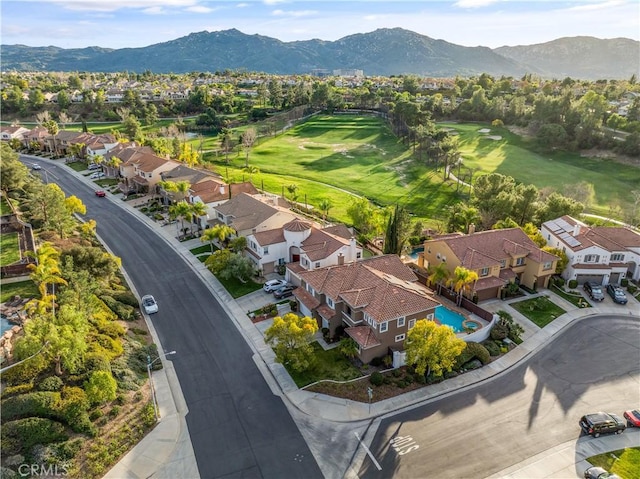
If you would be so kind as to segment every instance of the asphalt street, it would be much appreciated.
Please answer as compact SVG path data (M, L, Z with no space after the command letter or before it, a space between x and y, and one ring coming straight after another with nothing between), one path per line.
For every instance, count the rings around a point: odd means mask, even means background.
M586 318L566 330L527 361L470 390L457 392L445 398L381 420L370 448L382 468L381 472L368 458L358 474L364 478L383 477L406 478L430 477L455 478L487 477L510 466L568 441L586 441L588 437L581 437L578 421L583 414L602 410L621 414L626 409L637 408L640 403L640 322L629 317ZM576 476L581 476L583 471L576 471Z
M154 294L160 310L150 318L166 351L174 350L178 353L170 357L175 367L189 412L186 419L201 478L239 477L252 478L305 478L322 477L320 469L280 397L273 394L252 359L253 352L224 310L198 276L164 240L134 216L103 198L97 198L91 188L61 168L40 161L44 169L43 178L57 182L66 193L78 196L87 206L86 219L95 219L98 225L97 232L113 253L122 259L122 264L139 295Z

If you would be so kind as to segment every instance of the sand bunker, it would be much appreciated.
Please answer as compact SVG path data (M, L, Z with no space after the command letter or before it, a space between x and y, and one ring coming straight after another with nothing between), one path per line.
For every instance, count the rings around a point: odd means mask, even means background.
M479 133L488 133L492 130L485 128L478 130Z

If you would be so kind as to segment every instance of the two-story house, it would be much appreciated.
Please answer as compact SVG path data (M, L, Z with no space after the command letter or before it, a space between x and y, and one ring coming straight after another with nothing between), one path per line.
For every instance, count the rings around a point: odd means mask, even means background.
M0 140L4 141L8 141L13 139L17 139L23 141L25 134L28 134L30 130L22 126L18 125L12 125L8 126L2 125L4 126L0 126Z
M541 233L549 245L562 250L567 255L568 263L561 276L566 280L577 280L580 284L588 281L604 285L611 283L619 284L622 279L628 277L634 280L640 280L640 233L629 228L621 227L589 226L567 215L545 222L541 228Z
M479 278L472 287L479 301L500 297L502 289L510 283L517 283L534 290L548 287L549 278L555 273L558 257L542 250L519 228L510 228L478 232L465 235L456 235L425 241L423 255L425 263L423 267L436 267L441 264L445 265L450 277L453 277L456 267L460 266L477 273Z
M221 180L211 179L207 179L191 185L188 194L188 203L202 202L207 208L207 215L198 219L200 228L205 229L209 227L208 218L217 218L217 213L215 207L226 202L236 195L243 193L253 196L260 193L251 182L235 183L227 184Z
M307 221L297 218L279 228L253 233L247 236L247 255L254 263L257 269L266 274L276 271L278 266L286 265L287 271L286 276L289 281L296 285L300 284L299 272L331 265L349 263L362 258L362 249L356 242L352 232L344 225L334 226L322 229L313 225Z
M436 307L441 304L433 297L433 292L420 283L414 273L395 255L383 255L354 262L299 272L302 285L293 291L301 313L316 319L320 328L328 328L330 336L335 336L337 328L342 328L358 345L358 357L364 364L374 359L391 353L404 351L404 342L408 332L419 319L434 319Z
M121 149L114 149L105 156L105 160L110 161L113 155L122 161L118 168L121 180L119 187L126 195L131 192L140 193L155 193L157 184L162 180L162 173L175 168L181 164L175 161L159 157L148 147L142 147L132 146Z
M263 202L259 197L244 193L240 193L227 201L214 207L214 215L209 221L209 225L213 226L218 223L226 224L235 230L237 236L247 237L258 232L271 230L281 227L297 217L287 209L277 205L278 200L267 196L263 197Z

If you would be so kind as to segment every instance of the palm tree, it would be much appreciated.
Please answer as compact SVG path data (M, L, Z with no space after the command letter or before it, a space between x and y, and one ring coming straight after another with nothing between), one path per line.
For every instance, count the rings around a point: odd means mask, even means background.
M254 166L245 166L247 167L243 168L243 172L247 173L249 176L249 182L251 182L253 173L254 174L258 174L260 171L260 169L258 167Z
M194 220L197 220L198 228L200 230L200 223L199 218L203 216L207 215L207 208L204 203L200 201L195 202L190 204L191 211L191 215L192 225Z
M457 306L461 304L463 295L471 291L470 285L478 280L478 274L474 271L469 270L461 266L457 266L454 271L454 276L447 281L448 285L453 287L457 295Z
M212 255L214 251L214 241L217 240L221 245L231 235L235 234L235 230L229 226L225 224L218 224L213 227L206 229L203 233L201 237L201 241L204 242L210 241L211 249Z
M55 294L49 294L47 286L52 285L55 289L55 284L67 284L66 280L61 276L61 272L58 261L60 253L51 243L45 241L38 249L36 253L28 252L28 255L36 258L36 264L29 264L27 267L32 271L30 278L37 284L41 297L41 301L46 304L55 304Z
M428 277L429 285L437 285L439 295L443 282L447 281L449 277L449 271L446 265L447 264L443 262L432 268L431 273Z
M292 202L295 202L297 198L297 191L299 187L295 184L291 184L287 186L286 187L286 188L288 191L290 193Z
M183 200L174 204L169 207L169 214L172 219L180 218L181 224L181 234L185 233L184 232L184 221L190 214L191 210L190 206L187 202Z
M325 198L322 198L319 204L319 208L322 212L322 217L323 221L325 220L328 215L329 210L331 209L333 205L329 199Z

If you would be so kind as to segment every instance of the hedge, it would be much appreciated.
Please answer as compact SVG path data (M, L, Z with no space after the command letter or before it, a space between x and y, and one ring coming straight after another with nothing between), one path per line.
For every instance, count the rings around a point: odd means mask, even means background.
M465 348L461 353L456 359L455 369L459 369L465 364L474 359L478 359L482 364L486 364L491 361L489 351L481 344L473 342L467 342Z
M34 392L12 397L3 400L0 404L0 416L3 421L19 419L32 416L50 418L59 418L58 409L61 399L59 392L49 392L41 391L39 392Z

